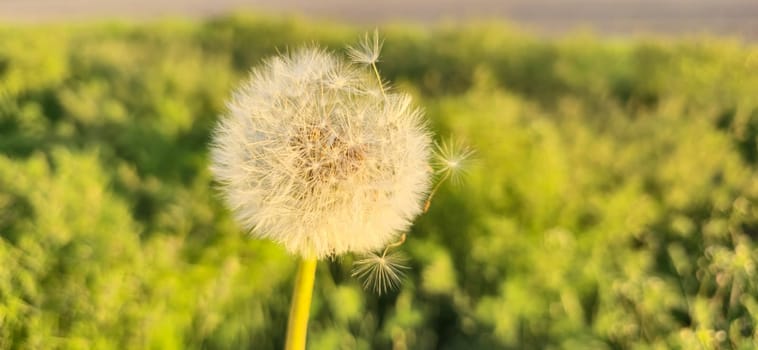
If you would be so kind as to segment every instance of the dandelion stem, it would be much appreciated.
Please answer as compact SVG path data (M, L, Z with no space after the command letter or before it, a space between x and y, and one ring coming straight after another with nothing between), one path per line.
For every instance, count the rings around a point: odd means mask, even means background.
M316 258L303 258L299 264L291 303L285 347L285 350L301 350L305 349L308 322L317 262Z
M423 211L425 213L428 211L433 197L439 189L442 183L443 183L449 178L450 174L449 172L446 172L443 177L439 180L433 189L428 196L428 197L425 203Z
M407 237L405 233L403 233L398 241L387 245L385 248L385 250L383 252L382 257L386 256L389 250L389 249L397 247L401 245L406 241L406 237Z
M383 83L377 67L375 62L374 61L371 65L378 81L381 93L385 100L387 99Z

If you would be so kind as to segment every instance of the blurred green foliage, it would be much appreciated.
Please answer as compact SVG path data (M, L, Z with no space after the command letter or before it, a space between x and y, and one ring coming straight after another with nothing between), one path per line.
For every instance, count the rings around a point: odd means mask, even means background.
M464 185L443 187L428 213L416 222L403 249L411 255L413 267L400 290L382 298L363 291L350 274L352 256L320 264L310 326L310 349L752 349L758 347L758 72L758 47L715 38L610 40L579 34L560 39L538 38L498 23L418 28L398 25L382 28L387 40L380 68L399 88L416 94L439 134L464 138L478 150ZM250 239L231 219L213 186L208 167L208 135L231 89L266 55L314 41L339 50L359 37L361 29L299 20L238 15L198 23L177 21L0 27L0 349L265 349L282 347L295 260L273 243Z

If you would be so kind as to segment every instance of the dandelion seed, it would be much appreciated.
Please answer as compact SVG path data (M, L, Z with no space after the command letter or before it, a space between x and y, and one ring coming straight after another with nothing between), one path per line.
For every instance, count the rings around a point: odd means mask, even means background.
M371 73L361 70L333 54L317 48L306 48L268 59L261 67L253 69L249 79L235 92L213 135L211 169L238 221L258 237L271 239L283 245L289 252L308 258L322 258L349 252L364 253L380 249L407 229L412 221L422 210L422 203L430 185L430 167L431 141L422 113L413 106L408 94L378 92ZM370 47L363 44L374 62L381 46L376 32Z
M372 65L378 62L383 44L383 42L379 37L378 30L375 30L372 36L366 33L362 41L361 40L357 46L348 46L348 55L353 62L368 65Z
M467 173L467 167L471 157L476 152L460 140L447 139L440 142L435 142L434 164L437 168L436 173L449 177L452 181L457 183Z
M387 96L385 90L385 84L380 75L376 64L379 58L383 43L379 38L378 30L375 30L372 37L370 39L368 33L366 33L363 41L361 41L357 47L353 46L348 46L348 55L353 62L367 65L371 67L378 82L382 95L386 100Z
M436 173L441 175L437 183L429 194L423 208L424 214L429 210L433 197L441 186L447 179L451 179L455 183L459 183L466 171L468 163L475 151L462 142L449 139L439 143L435 142L434 164L437 168Z
M380 295L388 292L398 287L405 274L403 270L410 269L407 265L408 258L399 251L386 252L381 254L375 253L370 253L361 259L355 262L352 276L362 280L364 289L369 289Z

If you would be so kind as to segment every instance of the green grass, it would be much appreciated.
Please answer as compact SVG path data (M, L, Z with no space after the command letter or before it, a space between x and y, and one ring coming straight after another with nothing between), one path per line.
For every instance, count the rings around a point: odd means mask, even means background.
M758 58L758 48L718 38L608 40L582 34L549 41L493 23L421 28L402 26L380 28L387 41L379 69L399 89L415 94L439 135L465 138L478 152L464 184L442 187L429 212L415 223L403 248L411 257L412 269L398 292L378 298L350 277L351 256L319 264L308 338L309 349L751 349L758 346ZM273 243L250 239L231 218L213 185L208 166L208 135L231 90L262 57L313 41L341 51L366 29L295 19L235 15L202 22L113 23L0 27L0 349L175 349L282 348L296 260Z

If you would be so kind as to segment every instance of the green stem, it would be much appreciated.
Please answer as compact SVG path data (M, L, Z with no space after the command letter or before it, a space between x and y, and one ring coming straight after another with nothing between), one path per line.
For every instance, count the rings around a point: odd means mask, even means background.
M308 322L317 262L316 258L304 258L300 261L299 265L294 288L289 317L285 347L285 350L301 350L305 349Z

